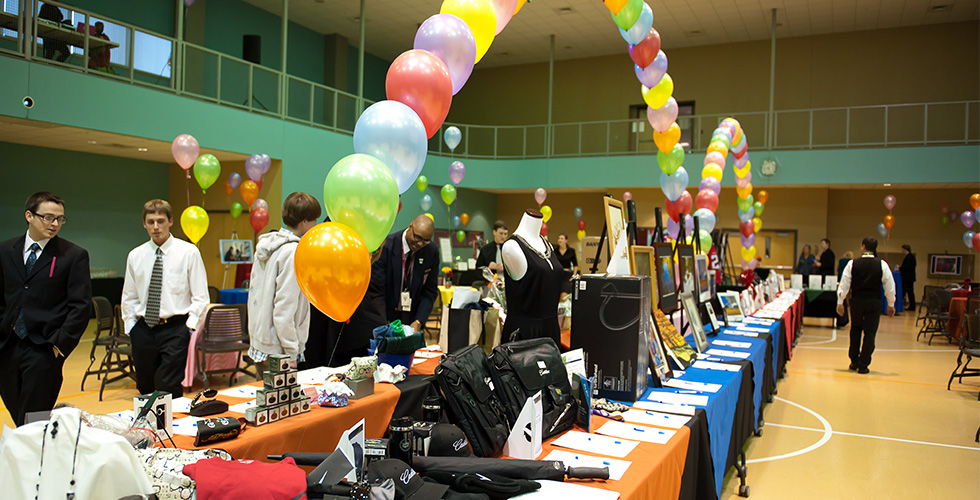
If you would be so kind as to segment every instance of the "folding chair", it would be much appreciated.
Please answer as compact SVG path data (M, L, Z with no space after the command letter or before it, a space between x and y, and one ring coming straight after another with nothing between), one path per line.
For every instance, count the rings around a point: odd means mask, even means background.
M200 373L204 376L205 388L209 388L208 375L226 373L230 374L230 384L234 385L236 373L241 373L258 378L256 374L248 371L242 367L243 354L249 350L247 326L247 311L245 303L235 305L216 305L209 308L206 313L201 339L195 349L196 357ZM225 369L207 370L206 362L208 354L238 352L237 361L234 367ZM251 365L251 361L246 361L247 365Z

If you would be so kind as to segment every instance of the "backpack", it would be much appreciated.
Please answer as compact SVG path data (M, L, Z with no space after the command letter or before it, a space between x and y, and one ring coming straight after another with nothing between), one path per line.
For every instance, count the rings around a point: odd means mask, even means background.
M573 425L577 418L578 404L573 396L565 367L556 344L551 338L535 338L503 344L493 349L489 357L494 385L511 422L515 422L527 399L540 390L542 394L542 436L546 438L564 431Z
M509 435L509 429L506 415L494 389L485 353L480 346L474 344L463 348L444 357L434 371L436 379L447 405L450 421L462 429L469 441L475 455L482 457L491 457L499 454Z

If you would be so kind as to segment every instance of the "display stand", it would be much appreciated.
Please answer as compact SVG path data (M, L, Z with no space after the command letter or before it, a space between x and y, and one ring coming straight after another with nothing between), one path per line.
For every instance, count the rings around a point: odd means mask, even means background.
M638 239L636 217L636 203L632 199L627 201L627 223L626 228L628 240L627 243L630 246L638 244Z
M601 231L599 240L592 266L590 269L590 274L596 274L598 270L599 262L600 264L602 250L605 245L607 234L607 226L605 222L603 222L603 227ZM611 259L611 255L612 249L607 249L607 259ZM607 194L604 196L612 198L613 195Z
M227 283L227 276L230 269L231 264L225 264L223 274L221 285L221 289L228 288ZM231 240L237 240L238 236L237 231L233 230L231 234ZM254 249L253 251L253 259L254 257ZM234 284L234 277L233 279L233 286Z

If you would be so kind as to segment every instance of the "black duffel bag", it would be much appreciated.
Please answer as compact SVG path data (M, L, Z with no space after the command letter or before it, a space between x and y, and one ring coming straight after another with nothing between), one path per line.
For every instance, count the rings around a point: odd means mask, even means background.
M479 345L470 345L444 357L434 371L435 376L447 405L450 421L463 430L476 456L489 457L499 454L508 437L509 429L505 412L492 386L489 366L484 352Z
M493 381L510 422L515 422L527 399L540 390L542 394L542 434L544 438L560 433L573 425L576 419L578 405L572 393L565 367L556 344L551 338L536 338L506 343L494 348L489 357Z

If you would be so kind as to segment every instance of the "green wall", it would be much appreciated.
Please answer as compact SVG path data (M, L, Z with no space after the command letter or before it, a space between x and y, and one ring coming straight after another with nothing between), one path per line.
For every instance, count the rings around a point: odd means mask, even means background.
M391 62L366 52L365 54L364 87L364 97L369 100L378 101L386 99L385 83L387 72ZM348 52L347 91L353 94L357 94L358 54L359 48L349 44Z
M169 197L168 164L124 158L29 146L0 142L0 155L8 165L4 173L4 181L0 187L0 234L2 239L15 237L25 233L27 228L24 218L24 202L29 195L38 191L52 191L66 201L65 212L68 221L59 235L89 250L91 268L108 268L123 276L128 252L149 238L140 222L142 204L151 199Z

